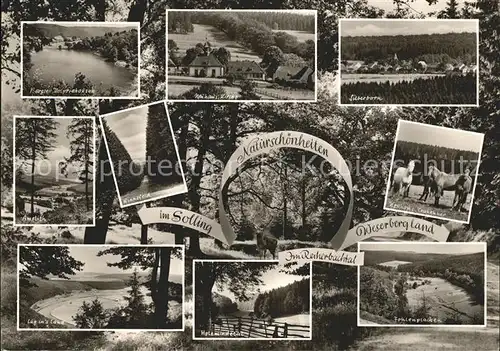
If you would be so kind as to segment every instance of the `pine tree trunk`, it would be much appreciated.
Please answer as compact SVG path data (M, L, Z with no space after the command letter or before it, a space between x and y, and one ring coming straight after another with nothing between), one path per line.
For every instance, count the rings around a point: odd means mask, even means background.
M106 1L104 0L95 0L94 3L94 8L96 15L97 22L98 21L105 21L106 5Z
M287 201L287 185L288 181L287 176L287 168L286 163L284 166L282 183L283 185L283 226L282 231L283 239L287 241L287 218L288 214Z
M198 273L203 275L202 284L198 285L200 282L197 281L197 289L201 294L202 304L201 315L196 315L195 325L200 328L204 330L209 330L211 326L211 323L216 316L214 314L212 310L212 290L215 283L215 273L213 265L215 263L212 262L208 263L202 263L207 265L206 270L204 266Z
M131 6L128 14L127 21L130 22L138 22L143 23L147 5L147 0L135 0L133 4Z
M158 283L157 281L158 273L160 258L160 248L155 248L154 262L151 275L151 281L150 285L151 297L153 301L154 306L156 306L158 302L158 298L157 289Z
M200 132L202 133L200 146L198 149L198 153L194 169L194 173L191 180L191 188L189 194L191 199L192 209L193 212L200 212L201 195L199 191L202 175L204 160L210 135L213 115L213 104L208 104L204 120L204 123ZM203 252L201 251L198 232L190 235L189 255L194 256L202 256Z
M33 136L32 141L32 151L31 178L31 200L30 198L31 204L30 209L31 213L31 217L33 217L34 213L34 204L35 184L35 178L34 174L35 170L36 150L36 144L35 146L36 140L36 121L34 124Z
M85 141L85 152L84 150L85 158L85 190L86 208L88 212L90 209L89 189L88 184L89 180L88 179L89 168L88 161L89 163L88 156L89 145L88 134L86 130Z
M106 165L111 167L111 162L108 158L107 152L103 138L102 136L99 145L99 153L96 167L96 194L101 197L107 198L104 205L99 205L99 216L96 220L96 225L92 227L85 227L84 244L104 244L106 241L106 237L109 226L109 223L112 211L112 204L115 198L116 194L114 187L114 181L111 174L111 168L107 169L100 169ZM101 171L103 171L107 174L101 177ZM101 187L103 187L103 193L100 193ZM94 200L97 202L98 199Z
M301 207L302 227L304 231L305 229L307 224L306 211L306 180L304 175L301 184ZM304 235L307 233L303 233Z
M189 129L189 120L186 120L182 125L180 134L178 140L178 149L180 160L180 165L179 172L181 171L181 167L184 171L186 169L185 165L185 161L187 157L187 137ZM184 244L184 229L179 226L172 226L172 231L175 237L175 244ZM174 204L175 207L182 207L183 194L175 197Z
M141 235L140 244L142 244L144 245L148 243L148 225L141 225Z
M168 291L169 285L170 263L171 253L172 249L163 247L160 250L160 275L158 284L157 295L157 302L155 308L155 315L156 327L160 329L164 329L167 325L168 304L169 300Z

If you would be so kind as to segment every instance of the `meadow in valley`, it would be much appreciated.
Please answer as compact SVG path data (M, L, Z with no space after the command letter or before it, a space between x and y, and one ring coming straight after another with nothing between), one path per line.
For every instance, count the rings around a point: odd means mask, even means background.
M282 13L276 11L234 12L230 15L216 11L200 12L172 10L168 12L168 95L169 99L184 100L198 98L217 100L315 100L315 64L314 57L315 47L314 14L301 11ZM259 41L249 39L250 32L259 37Z

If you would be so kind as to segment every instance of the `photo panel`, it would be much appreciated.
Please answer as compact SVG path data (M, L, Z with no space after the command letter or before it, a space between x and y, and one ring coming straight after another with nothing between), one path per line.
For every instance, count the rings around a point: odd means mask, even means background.
M417 242L358 242L358 252L364 252L365 258L364 265L358 267L358 321L357 325L365 327L438 327L442 326L459 327L486 327L487 320L486 303L487 299L486 278L487 267L486 242L447 242L441 243Z
M18 264L17 268L18 282L18 330L101 331L184 331L184 279L185 275L184 254L184 246L180 245L106 245L18 244Z
M281 101L294 102L317 102L317 10L216 10L212 9L194 10L167 9L166 53L167 59L166 79L167 83L167 101L210 101L215 102L234 101L277 102Z
M112 170L118 196L121 207L126 207L160 199L187 192L187 187L181 161L166 104L162 102L158 102L127 109L100 116L102 130L109 158L113 165Z
M81 99L85 98L102 99L140 99L140 22L89 22L41 21L21 21L21 98L68 98Z
M399 120L397 129L389 178L387 185L384 207L383 209L464 223L469 223L480 164L484 134L403 120Z
M224 339L231 340L270 340L274 339L287 340L312 340L312 263L295 263L282 266L277 261L267 260L193 260L193 286L194 312L193 339L210 340Z
M339 104L350 106L392 105L403 106L479 106L479 21L475 19L364 19L340 18L339 26Z
M80 116L14 116L13 140L14 160L13 185L13 216L14 226L55 226L70 227L75 226L86 227L95 225L95 160L96 126L94 117Z

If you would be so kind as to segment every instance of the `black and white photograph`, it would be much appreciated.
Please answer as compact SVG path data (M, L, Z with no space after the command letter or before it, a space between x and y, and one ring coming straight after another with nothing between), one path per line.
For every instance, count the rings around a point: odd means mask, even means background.
M221 101L233 100L256 101L286 101L309 102L316 101L316 84L317 78L316 65L317 11L311 10L167 10L167 99L179 101L196 101L200 100Z
M14 225L25 226L93 226L95 222L95 130L95 117L64 117L14 116L14 142L13 213Z
M193 281L194 315L193 339L247 339L261 340L276 339L294 339L311 340L311 312L312 276L312 267L310 263L294 263L284 266L279 265L277 261L232 260L193 260Z
M129 245L87 245L19 244L18 252L18 330L152 330L179 331L184 329L184 248L180 245L145 246Z
M397 129L389 179L387 186L384 209L465 223L469 223L470 217L479 170L484 134L462 130L407 121L399 120Z
M139 80L140 54L139 22L51 22L39 21L35 22L23 21L21 25L22 51L22 84L21 93L23 98L102 98L115 99L119 98L136 99L140 98L140 84Z
M109 157L113 165L112 170L121 208L167 197L187 192L187 188L174 134L165 103L159 102L123 110L99 116Z
M342 18L339 22L340 44L339 56L340 84L340 105L408 105L451 106L479 106L479 75L478 71L479 43L479 21L472 19L352 19Z
M359 242L358 252L364 252L365 258L364 265L358 268L358 326L416 326L420 327L443 326L477 327L486 325L486 243L476 242L433 243L429 242L386 243L382 242Z

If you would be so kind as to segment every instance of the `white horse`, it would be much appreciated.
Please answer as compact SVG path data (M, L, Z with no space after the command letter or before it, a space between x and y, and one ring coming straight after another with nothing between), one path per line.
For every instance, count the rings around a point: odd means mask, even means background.
M412 184L412 173L415 167L415 161L411 160L406 168L404 167L398 167L395 172L393 178L393 182L392 186L394 194L398 193L404 197L408 197L411 184Z

